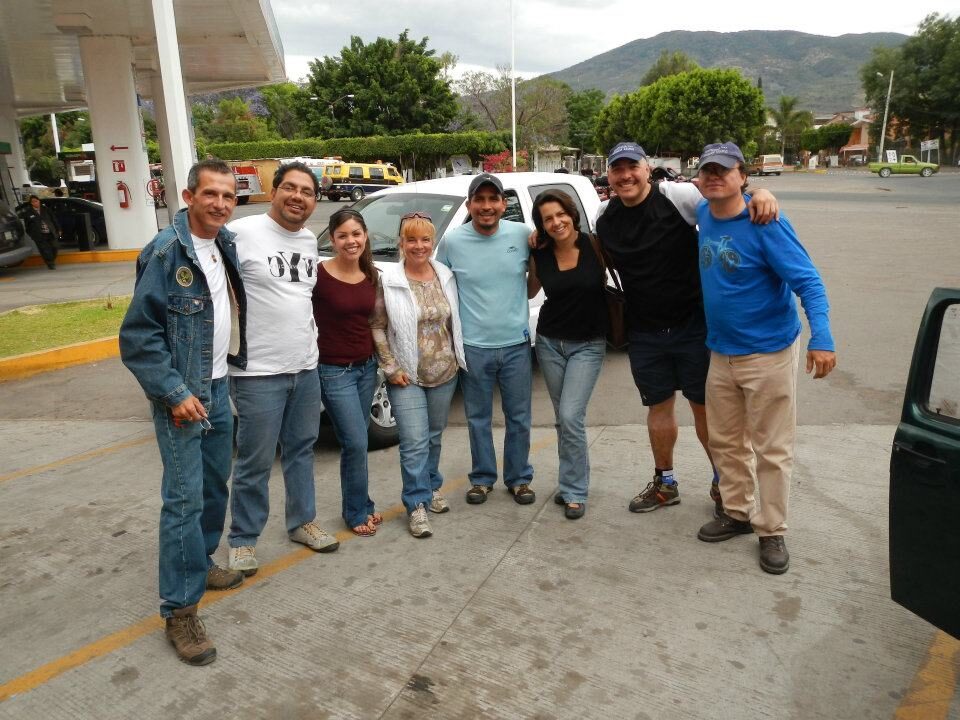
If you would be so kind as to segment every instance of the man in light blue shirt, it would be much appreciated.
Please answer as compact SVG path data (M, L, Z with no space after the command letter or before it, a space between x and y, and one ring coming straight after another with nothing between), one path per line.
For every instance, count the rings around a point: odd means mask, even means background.
M447 233L438 246L437 260L452 269L457 281L466 366L461 378L472 455L471 486L465 497L469 504L483 504L497 478L496 458L492 433L492 413L494 388L499 387L505 422L503 481L518 504L529 504L535 502L535 492L529 487L534 471L529 462L531 415L532 370L528 323L529 313L526 291L526 274L529 251L527 240L530 231L525 224L501 220L506 208L503 186L496 176L484 173L475 177L469 186L467 206L472 221Z

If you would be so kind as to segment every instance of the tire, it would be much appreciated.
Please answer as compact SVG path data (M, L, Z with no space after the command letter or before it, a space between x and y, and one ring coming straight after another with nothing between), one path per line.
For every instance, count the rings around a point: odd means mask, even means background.
M355 187L350 194L351 199L355 202L359 201L359 200L363 199L364 195L364 190L360 187Z
M395 445L399 443L399 433L388 396L386 387L387 381L381 370L378 369L377 377L378 381L371 408L371 415L368 427L368 449L378 449Z
M932 169L930 168L923 168L919 174L923 177L930 177L933 173Z
M338 193L332 192L334 193L328 193L328 198L333 202L339 201L341 197L339 193Z
M781 174L781 172L776 172L775 174L776 176L780 176Z
M891 173L891 169L887 167L883 167L877 172L881 178L886 178L890 177Z
M249 201L249 195L244 195L246 196L238 196L237 200L237 204L240 205L246 205Z
M91 228L90 248L92 250L103 244L106 244L106 238L100 235L100 233L95 229Z

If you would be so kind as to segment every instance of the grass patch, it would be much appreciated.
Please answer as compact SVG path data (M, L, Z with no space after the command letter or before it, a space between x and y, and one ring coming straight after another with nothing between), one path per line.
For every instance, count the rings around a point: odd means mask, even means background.
M130 301L130 297L122 297L36 306L15 310L0 316L0 357L4 357L50 349L56 347L116 335Z

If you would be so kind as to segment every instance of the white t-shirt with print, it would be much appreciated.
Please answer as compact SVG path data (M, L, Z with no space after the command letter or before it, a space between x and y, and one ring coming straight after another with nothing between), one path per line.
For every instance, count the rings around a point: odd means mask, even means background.
M247 363L245 371L231 367L230 374L238 376L256 376L293 373L316 368L318 362L317 329L313 318L312 295L316 283L318 258L316 235L305 229L294 232L287 231L266 214L233 220L227 227L238 235L235 239L247 301L246 325Z
M191 234L195 251L207 282L212 298L214 313L214 325L212 371L212 379L224 378L228 373L227 359L231 334L231 320L228 284L221 254L214 239L203 239Z

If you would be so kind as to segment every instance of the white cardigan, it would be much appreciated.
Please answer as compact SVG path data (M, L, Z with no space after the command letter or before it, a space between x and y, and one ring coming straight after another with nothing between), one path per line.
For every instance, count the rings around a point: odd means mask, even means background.
M380 279L383 289L385 307L388 319L386 336L391 350L399 366L416 385L419 352L418 345L418 312L415 299L404 270L405 262L402 258L398 263L384 264L381 268ZM456 359L460 368L466 369L460 320L457 285L452 270L430 258L431 264L439 279L445 296L450 307L453 345Z

